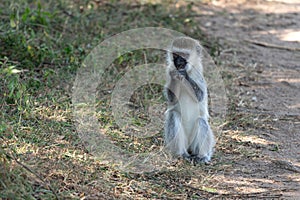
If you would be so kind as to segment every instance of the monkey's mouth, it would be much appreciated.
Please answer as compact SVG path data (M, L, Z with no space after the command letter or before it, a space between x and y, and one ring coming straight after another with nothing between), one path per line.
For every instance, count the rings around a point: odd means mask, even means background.
M186 65L187 63L186 59L179 55L175 53L173 53L173 61L175 66L177 70L182 71L180 70L185 70Z

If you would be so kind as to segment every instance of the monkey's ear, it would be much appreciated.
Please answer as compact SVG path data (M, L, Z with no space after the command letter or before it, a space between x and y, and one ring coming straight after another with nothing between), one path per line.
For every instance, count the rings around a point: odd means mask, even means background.
M202 54L202 47L200 45L196 45L196 50L197 54L201 56Z

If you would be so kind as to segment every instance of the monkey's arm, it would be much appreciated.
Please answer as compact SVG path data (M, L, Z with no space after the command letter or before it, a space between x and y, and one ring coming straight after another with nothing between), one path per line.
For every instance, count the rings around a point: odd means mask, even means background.
M183 84L184 84L191 97L197 102L197 101L201 102L203 99L203 90L199 87L197 83L186 74L185 77L184 81L183 79Z
M180 83L179 81L184 77L180 77L182 76L176 72L178 71L170 71L169 74L170 78L170 82L169 83L165 89L166 89L166 95L169 103L172 104L176 104L178 102L178 98L180 94Z

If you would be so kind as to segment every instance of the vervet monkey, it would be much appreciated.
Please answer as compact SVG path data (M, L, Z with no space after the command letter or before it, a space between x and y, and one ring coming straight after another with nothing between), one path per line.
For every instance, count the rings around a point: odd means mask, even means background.
M167 81L165 87L165 93L168 103L168 108L166 112L165 125L165 136L164 134L165 143L168 149L175 154L196 163L208 163L211 159L213 152L215 141L213 133L208 122L209 117L208 108L208 102L207 85L203 77L202 56L202 48L198 41L188 37L180 37L173 40L170 51L167 54Z

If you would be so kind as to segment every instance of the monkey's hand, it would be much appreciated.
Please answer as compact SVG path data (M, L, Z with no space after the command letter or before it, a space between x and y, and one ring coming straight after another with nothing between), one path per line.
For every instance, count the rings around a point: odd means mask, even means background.
M171 72L169 73L171 78L174 80L180 80L181 81L185 78L184 75L183 75L176 70L171 70L173 71L169 71Z

